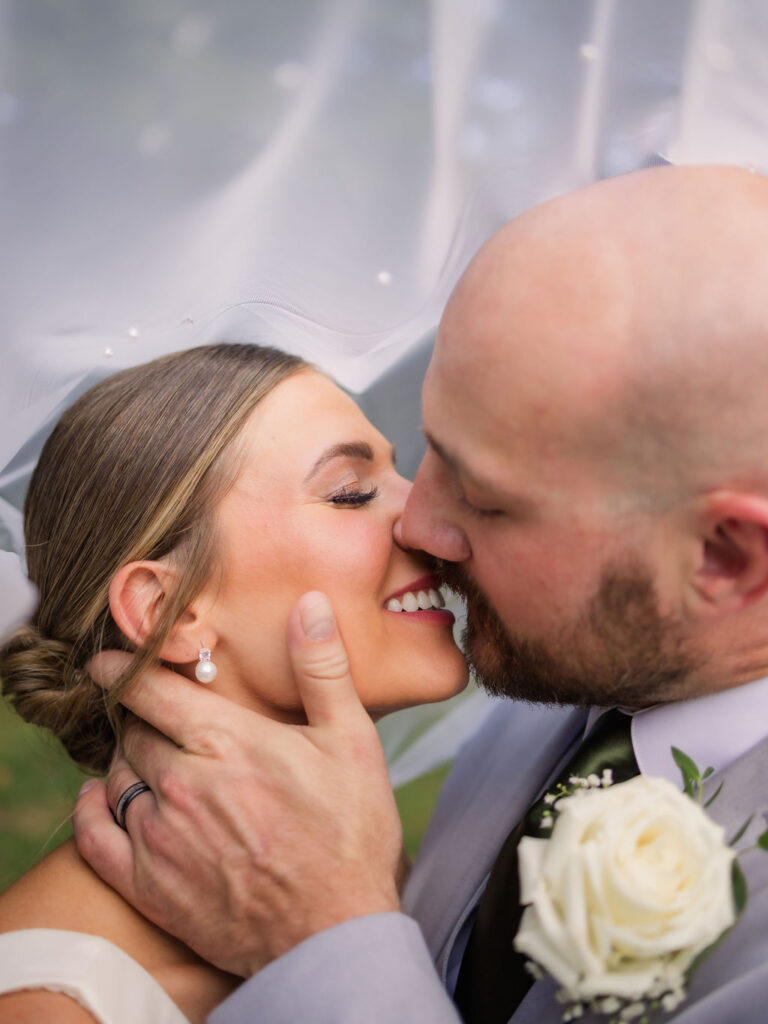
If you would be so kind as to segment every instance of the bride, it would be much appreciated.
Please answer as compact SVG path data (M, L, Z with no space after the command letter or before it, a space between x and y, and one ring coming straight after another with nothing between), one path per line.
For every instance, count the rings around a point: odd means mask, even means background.
M43 450L26 500L25 525L29 573L40 594L35 620L17 631L0 650L2 690L25 719L53 730L77 764L98 773L107 770L126 717L119 698L152 660L160 659L190 681L275 719L301 724L304 719L285 649L286 622L300 594L321 588L332 600L363 703L373 718L412 704L442 700L464 688L467 672L429 565L396 544L392 533L410 486L394 469L392 449L351 400L325 376L294 356L254 345L218 344L178 353L112 376L87 392L63 416ZM100 1021L200 1022L241 980L218 970L138 914L86 866L69 840L0 896L0 1022L51 1019L70 1024ZM101 648L133 651L130 667L106 695L88 676L88 661Z

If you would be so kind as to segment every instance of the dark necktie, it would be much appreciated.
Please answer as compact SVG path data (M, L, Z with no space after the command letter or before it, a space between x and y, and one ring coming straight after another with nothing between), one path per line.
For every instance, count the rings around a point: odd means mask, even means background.
M496 860L479 904L476 918L461 965L454 998L466 1024L506 1024L534 981L525 968L526 957L514 950L513 941L524 909L520 906L517 847L523 835L545 837L551 833L541 827L542 813L549 806L541 796L529 809L523 818L508 836ZM612 770L614 782L622 782L640 773L633 753L630 734L631 718L616 709L603 715L558 776L547 786L547 792L554 792L559 782L566 784L571 776L585 778L592 773L601 776L605 769Z

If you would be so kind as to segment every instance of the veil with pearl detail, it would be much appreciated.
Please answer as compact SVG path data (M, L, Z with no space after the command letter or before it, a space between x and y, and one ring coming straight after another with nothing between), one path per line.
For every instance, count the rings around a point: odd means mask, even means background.
M768 31L768 8L759 0L647 0L641 5L602 0L286 0L277 5L222 0L214 7L185 1L103 4L8 1L0 12L1 49L0 126L4 144L2 191L6 255L2 280L2 371L0 375L0 631L27 615L33 599L22 571L21 504L41 444L63 408L98 378L163 353L216 340L252 340L292 350L314 361L356 395L368 416L397 444L403 472L412 474L420 460L419 389L436 324L447 296L470 256L499 224L540 200L594 180L660 162L727 162L768 169L768 69L761 50ZM394 782L401 783L447 759L487 711L488 702L476 692L442 705L392 716L381 725Z

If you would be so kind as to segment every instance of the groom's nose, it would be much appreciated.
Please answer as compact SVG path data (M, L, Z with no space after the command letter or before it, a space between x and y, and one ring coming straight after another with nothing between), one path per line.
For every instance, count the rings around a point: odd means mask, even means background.
M445 561L460 562L471 556L470 544L451 507L455 500L446 487L435 455L429 449L421 463L401 517L394 527L395 540L402 547L424 551Z

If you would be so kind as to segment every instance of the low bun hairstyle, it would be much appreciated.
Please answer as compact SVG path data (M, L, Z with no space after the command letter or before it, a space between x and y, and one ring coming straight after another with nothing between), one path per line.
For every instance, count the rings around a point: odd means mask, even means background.
M235 480L239 466L235 440L256 405L279 383L308 366L303 360L270 348L244 344L219 344L187 350L113 375L89 390L65 412L46 443L30 483L24 510L26 550L30 578L39 591L39 606L31 623L16 630L0 649L0 678L3 692L24 719L53 731L79 766L99 773L108 769L124 714L118 700L159 652L178 618L212 575L216 553L212 511ZM109 588L116 571L128 562L172 556L179 576L154 633L136 650L116 626L109 609ZM89 658L105 647L135 652L130 668L107 693L93 682L84 668Z

